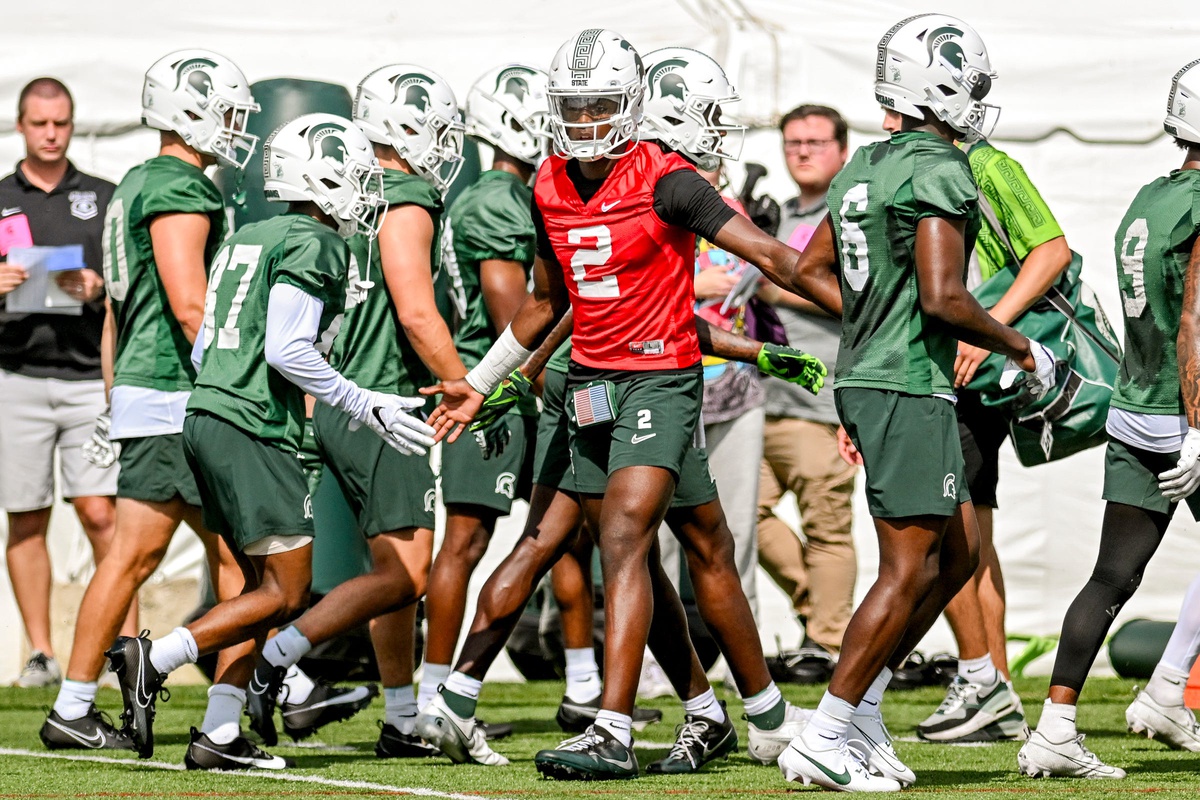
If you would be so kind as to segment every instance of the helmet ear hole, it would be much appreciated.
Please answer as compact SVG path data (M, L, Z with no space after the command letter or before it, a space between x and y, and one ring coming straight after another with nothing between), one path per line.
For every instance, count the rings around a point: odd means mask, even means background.
M951 87L944 84L940 84L935 87L945 96L948 97L955 95L955 90Z
M320 181L322 185L326 188L331 190L335 190L339 188L339 184L336 182L328 178L322 178Z

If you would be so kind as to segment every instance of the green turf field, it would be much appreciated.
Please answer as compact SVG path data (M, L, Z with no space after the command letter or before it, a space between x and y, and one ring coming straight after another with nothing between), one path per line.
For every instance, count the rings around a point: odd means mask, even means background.
M744 754L745 723L738 722L743 744L739 754L691 777L656 777L618 784L578 784L543 781L532 766L532 757L538 749L554 746L561 738L553 719L561 684L488 685L480 709L485 719L515 722L517 736L496 745L514 764L505 768L454 766L447 761L404 762L376 760L372 751L383 706L380 700L351 721L327 727L316 736L325 746L281 746L273 751L296 760L298 767L286 774L304 781L317 776L323 783L282 782L251 775L216 775L180 772L189 726L200 722L206 701L203 687L177 687L170 702L160 703L156 729L157 750L151 762L113 764L28 757L11 753L15 750L46 754L36 735L55 692L0 688L0 797L68 798L257 797L318 798L372 794L403 789L433 797L461 794L497 798L561 798L588 795L640 798L726 798L820 791L784 783L777 768L756 765ZM1088 733L1088 744L1104 759L1130 771L1125 781L1030 780L1016 775L1016 744L950 747L909 742L915 724L934 709L943 695L940 689L888 694L884 708L901 757L917 772L919 782L906 793L966 797L1026 794L1050 797L1122 797L1150 792L1156 798L1200 798L1200 754L1178 753L1125 732L1124 709L1132 698L1132 682L1110 679L1089 682L1079 717L1080 729ZM679 702L662 700L665 723L644 730L637 754L642 765L661 756L682 716ZM1031 715L1036 715L1048 681L1036 678L1018 683ZM788 699L811 707L819 699L821 688L785 688ZM119 694L102 689L100 703L111 712L119 712ZM740 703L730 693L726 696L740 717ZM67 751L86 757L98 754Z

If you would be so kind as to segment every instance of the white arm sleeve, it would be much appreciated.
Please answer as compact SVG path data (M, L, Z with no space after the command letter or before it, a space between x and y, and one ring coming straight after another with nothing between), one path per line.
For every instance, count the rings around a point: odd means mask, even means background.
M361 422L369 412L370 394L331 368L315 348L323 302L291 285L277 282L271 289L268 304L266 327L265 358L268 364L290 381L318 400L348 413Z
M498 339L487 352L478 365L465 376L467 383L477 391L486 396L492 392L513 370L521 366L533 352L523 347L512 332L510 324L501 334Z

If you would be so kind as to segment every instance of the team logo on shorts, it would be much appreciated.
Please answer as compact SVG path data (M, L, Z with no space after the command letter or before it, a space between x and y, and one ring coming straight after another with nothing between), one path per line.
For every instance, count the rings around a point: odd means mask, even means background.
M436 498L436 490L431 487L424 495L423 503L424 511L428 513L433 512Z
M306 496L303 502L303 519L313 519L313 509L311 495L306 495Z
M503 472L497 477L495 487L495 493L500 494L512 500L514 496L515 480L515 475L510 472Z
M95 191L74 191L69 193L70 209L72 216L82 220L89 220L97 216L98 212L97 197Z
M957 498L955 475L952 473L948 473L943 480L943 498Z

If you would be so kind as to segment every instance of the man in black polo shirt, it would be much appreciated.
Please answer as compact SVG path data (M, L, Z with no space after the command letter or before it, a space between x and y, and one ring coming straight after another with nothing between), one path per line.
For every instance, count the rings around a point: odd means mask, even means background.
M114 185L80 172L65 157L73 129L73 101L67 87L53 78L38 78L21 90L16 128L25 138L26 154L13 173L0 181L0 222L9 232L0 237L0 253L4 254L28 232L34 246L82 244L85 269L55 274L60 289L83 303L82 315L8 313L3 297L26 280L26 271L0 254L0 408L0 506L8 511L9 534L6 554L9 574L33 652L17 683L23 686L50 685L62 679L51 645L49 606L51 575L46 539L54 490L54 450L60 451L60 491L74 506L98 562L104 556L113 533L117 467L103 469L85 460L81 453L106 405L99 350L104 317L104 282L101 276L103 219ZM123 633L136 634L136 610L131 610Z

